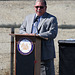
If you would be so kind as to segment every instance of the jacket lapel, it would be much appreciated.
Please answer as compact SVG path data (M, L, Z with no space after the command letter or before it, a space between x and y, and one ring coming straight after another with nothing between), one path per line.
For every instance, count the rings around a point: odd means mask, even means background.
M40 23L39 21L38 30L39 30L45 21L47 16L47 13L45 13L42 17Z
M35 14L33 14L32 17L31 21L29 21L30 26L29 27L29 31L32 32L32 28L34 20Z
M41 26L42 26L45 21L46 18L41 18L41 20L38 26L38 30L39 30Z

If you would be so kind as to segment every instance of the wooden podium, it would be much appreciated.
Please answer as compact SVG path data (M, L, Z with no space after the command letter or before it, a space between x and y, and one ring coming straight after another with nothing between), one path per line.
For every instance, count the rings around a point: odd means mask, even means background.
M40 71L41 59L41 39L45 39L37 35L31 35L17 34L12 34L10 35L15 37L15 75L40 75Z

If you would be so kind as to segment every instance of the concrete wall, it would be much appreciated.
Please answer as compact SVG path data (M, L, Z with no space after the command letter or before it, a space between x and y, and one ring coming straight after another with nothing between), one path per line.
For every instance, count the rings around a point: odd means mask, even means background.
M11 33L11 29L8 27L13 26L15 27L17 25L18 27L21 23L22 25L23 19L24 21L25 16L31 13L34 13L34 7L33 9L34 3L34 1L29 1L31 2L27 1L1 1L0 4L0 75L10 75L10 58L11 44L10 46L11 37L8 35ZM58 40L65 40L70 38L75 39L75 1L47 1L47 12L48 12L56 16L58 20L58 24L59 28L58 31L58 35L56 39L55 40L56 56L55 63L55 67L56 75L60 74L59 73L59 53ZM15 33L18 33L19 32L19 28L15 28Z

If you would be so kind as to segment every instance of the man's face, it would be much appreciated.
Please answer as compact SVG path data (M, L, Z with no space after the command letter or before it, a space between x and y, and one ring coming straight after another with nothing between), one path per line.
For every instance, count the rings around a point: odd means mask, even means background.
M43 2L36 2L35 6L33 7L35 7L35 11L38 16L42 16L46 11L46 8L48 7L45 6Z

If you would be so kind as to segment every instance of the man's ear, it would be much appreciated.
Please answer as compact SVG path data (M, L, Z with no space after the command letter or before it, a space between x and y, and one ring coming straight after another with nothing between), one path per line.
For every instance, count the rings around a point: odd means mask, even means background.
M46 8L47 10L47 5Z
M47 10L47 6L45 6L45 10Z

